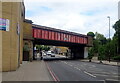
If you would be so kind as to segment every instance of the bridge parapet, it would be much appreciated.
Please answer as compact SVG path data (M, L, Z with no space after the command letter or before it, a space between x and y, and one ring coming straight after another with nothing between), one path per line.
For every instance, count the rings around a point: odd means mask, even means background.
M88 37L88 41L87 45L88 47L92 47L93 45L93 38L89 36Z

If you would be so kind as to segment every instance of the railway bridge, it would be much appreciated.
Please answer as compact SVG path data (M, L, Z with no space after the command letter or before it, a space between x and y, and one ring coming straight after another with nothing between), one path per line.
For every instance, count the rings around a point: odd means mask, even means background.
M68 47L71 51L71 57L75 59L82 58L86 58L88 55L88 49L86 49L90 46L92 46L92 38L86 35L81 34L72 32L59 29L52 28L50 27L44 26L33 24L32 25L32 21L28 20L25 20L26 27L24 29L24 45L25 43L25 42L29 42L30 44L31 50L31 54L33 57L34 59L34 50L35 44L46 45L61 46ZM28 33L30 34L27 34Z

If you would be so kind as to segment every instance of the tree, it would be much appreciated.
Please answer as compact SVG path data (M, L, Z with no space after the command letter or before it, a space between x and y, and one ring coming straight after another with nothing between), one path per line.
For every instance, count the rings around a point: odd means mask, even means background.
M36 47L39 51L43 50L47 51L51 49L50 48L49 46L41 45L36 45Z
M103 34L101 34L97 32L95 34L95 39L101 41L105 41L106 39Z
M94 56L94 47L91 48L90 47L88 52L88 58L90 63L92 58ZM94 40L95 34L93 32L89 32L87 33L87 36L91 36ZM94 46L94 43L93 43L93 46ZM93 42L95 42L93 41Z
M114 28L116 32L115 32L114 36L117 40L118 47L117 45L118 49L118 53L120 56L120 20L119 20L113 25L113 29Z
M36 47L40 52L43 48L43 45L36 45Z
M98 58L100 61L101 64L103 62L101 61L105 59L105 46L101 45L99 45L98 54Z
M91 36L93 39L95 36L96 35L92 32L89 32L88 31L87 36Z
M93 47L91 47L88 52L88 57L90 63L91 61L91 60L94 55L94 51Z
M47 51L51 49L50 48L49 46L44 46L43 50Z
M97 32L95 34L95 39L93 41L94 52L97 53L98 53L98 51L99 45L103 45L106 44L107 41L105 37L103 37L105 36Z

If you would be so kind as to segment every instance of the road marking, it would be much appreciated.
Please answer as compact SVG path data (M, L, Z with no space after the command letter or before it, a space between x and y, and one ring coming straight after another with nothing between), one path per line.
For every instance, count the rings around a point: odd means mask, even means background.
M77 67L73 67L76 69L77 69Z
M120 80L114 79L106 79L106 81L118 81Z
M97 77L85 71L83 72L93 77Z
M108 75L104 75L98 74L93 74L96 75L101 76L110 77L108 76L118 78L120 76L116 76L110 75L112 76Z
M94 69L96 68L92 69L88 69L88 71L97 72L103 72L103 70L99 69Z
M68 66L74 66L72 65L68 64L70 65Z
M77 70L82 70L80 69L76 67Z
M91 71L87 70L91 73L100 74L108 74L112 75L110 73L106 72L101 72L95 71Z
M55 82L56 81L60 81L53 71L52 70L50 66L49 67L47 63L45 63L47 67L47 68L51 75Z
M113 74L117 74L118 76L118 73L111 73Z
M93 67L97 67L95 65L91 65Z
M63 62L66 64L67 64L67 62Z

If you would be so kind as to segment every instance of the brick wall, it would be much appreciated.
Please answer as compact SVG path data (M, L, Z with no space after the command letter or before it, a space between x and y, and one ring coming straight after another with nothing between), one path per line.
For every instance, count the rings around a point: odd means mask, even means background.
M10 27L9 31L0 31L1 34L2 32L2 67L3 71L9 71L16 70L18 67L20 63L18 62L21 61L22 53L23 45L22 47L23 39L23 25L24 15L22 15L22 14L24 10L23 3L19 2L3 2L2 5L2 18L7 19L11 20L10 21ZM18 25L20 28L20 39L19 36L17 33L17 29Z

